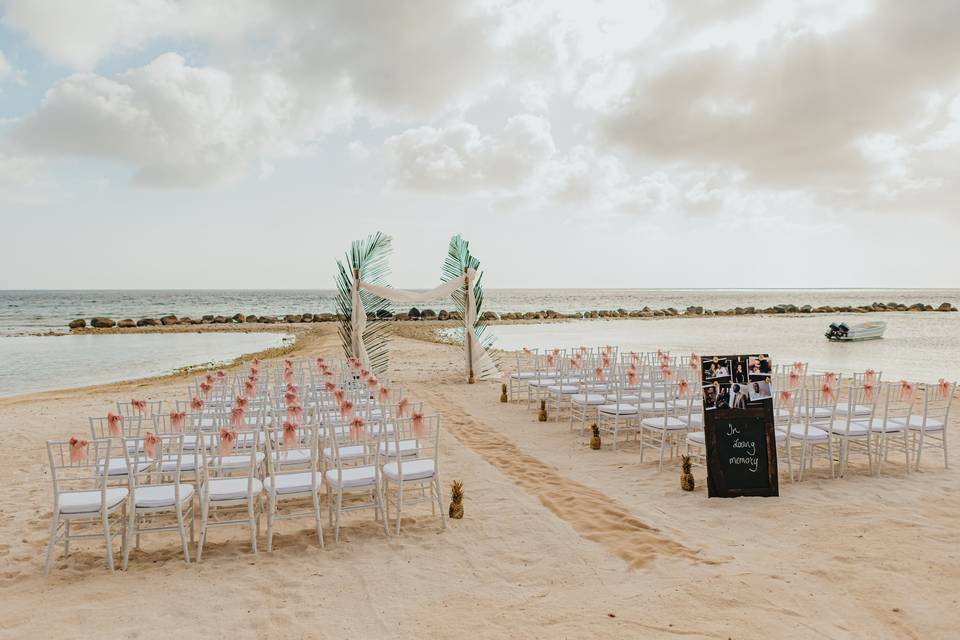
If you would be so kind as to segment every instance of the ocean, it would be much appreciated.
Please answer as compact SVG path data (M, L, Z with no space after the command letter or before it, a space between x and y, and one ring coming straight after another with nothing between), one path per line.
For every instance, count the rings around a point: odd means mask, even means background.
M170 291L0 291L0 396L102 383L169 373L181 367L229 360L240 355L272 347L291 337L276 333L111 334L78 336L37 336L32 334L51 332L65 333L67 323L74 318L109 317L114 319L151 317L249 314L272 315L333 312L333 290L205 291L174 290ZM705 354L770 352L776 361L809 360L814 369L850 372L872 367L890 377L929 381L960 378L960 313L917 313L843 314L611 320L495 326L492 330L498 348L513 350L526 346L546 348L615 343L628 350L664 349ZM485 310L504 312L552 310L562 313L602 310L701 306L712 309L783 304L844 306L886 302L960 305L960 289L722 289L492 289L485 292ZM831 320L862 321L870 317L888 322L887 332L883 340L850 344L829 343L822 335ZM451 306L426 303L417 308L447 309Z

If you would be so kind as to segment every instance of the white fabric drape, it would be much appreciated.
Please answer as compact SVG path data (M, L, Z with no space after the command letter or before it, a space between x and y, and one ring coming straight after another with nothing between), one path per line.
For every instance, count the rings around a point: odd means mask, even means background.
M458 278L444 283L428 291L408 291L379 286L358 280L354 285L352 295L353 303L351 340L354 354L365 368L369 368L369 359L362 334L366 325L366 314L360 294L360 288L390 301L408 303L441 299L451 295L465 284ZM472 268L468 268L466 275L467 302L464 320L464 344L466 367L468 376L472 365L475 378L480 379L495 377L499 374L497 367L481 344L475 333L476 305L472 284L477 272Z

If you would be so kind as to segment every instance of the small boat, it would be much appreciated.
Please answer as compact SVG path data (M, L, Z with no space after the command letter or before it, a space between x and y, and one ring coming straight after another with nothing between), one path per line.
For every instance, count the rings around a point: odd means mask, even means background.
M850 326L846 322L836 323L831 323L829 329L825 334L828 340L833 341L861 341L882 338L886 327L886 323L881 321L870 321Z

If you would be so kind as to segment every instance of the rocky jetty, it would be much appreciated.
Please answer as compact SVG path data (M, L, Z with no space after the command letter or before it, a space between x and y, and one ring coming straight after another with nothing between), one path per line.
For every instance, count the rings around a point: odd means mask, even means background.
M572 313L560 313L554 310L499 313L485 310L480 317L485 321L507 321L528 320L644 318L795 314L844 314L890 312L958 312L957 307L946 301L936 306L918 302L910 305L893 302L874 302L870 305L850 306L822 306L782 304L762 308L750 306L727 309L707 309L701 306L689 306L681 311L673 307L654 309L646 306L641 309L592 310ZM262 324L328 322L338 321L337 315L329 313L308 313L285 315L247 315L240 313L230 316L207 314L196 320L186 316L167 315L159 318L125 319L118 322L110 318L98 317L88 320L81 318L73 320L67 325L72 331L88 328L129 328L176 325L205 325L255 323ZM462 316L455 311L423 309L411 308L407 313L395 313L383 309L376 315L369 315L369 320L416 321L423 320L460 321Z

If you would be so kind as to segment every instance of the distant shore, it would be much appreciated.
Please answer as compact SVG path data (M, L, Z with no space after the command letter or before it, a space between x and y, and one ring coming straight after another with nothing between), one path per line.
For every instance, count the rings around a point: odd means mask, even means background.
M481 314L481 319L487 322L576 319L595 319L755 315L906 312L958 312L957 307L946 301L936 305L918 302L913 304L873 302L869 305L814 306L810 305L781 304L765 307L748 306L725 309L709 309L702 306L689 306L682 310L672 307L654 309L646 306L641 309L592 310L569 313L563 313L551 310L500 313L488 310ZM117 320L108 317L78 318L71 321L67 327L74 332L99 332L192 330L199 326L214 327L224 330L262 330L290 325L299 325L340 321L338 315L326 313L309 313L281 315L246 315L237 313L231 316L217 315L205 315L200 318L169 315L158 318L125 319ZM402 322L413 321L457 321L461 316L454 311L410 308L408 312L395 313L385 312L371 319Z

